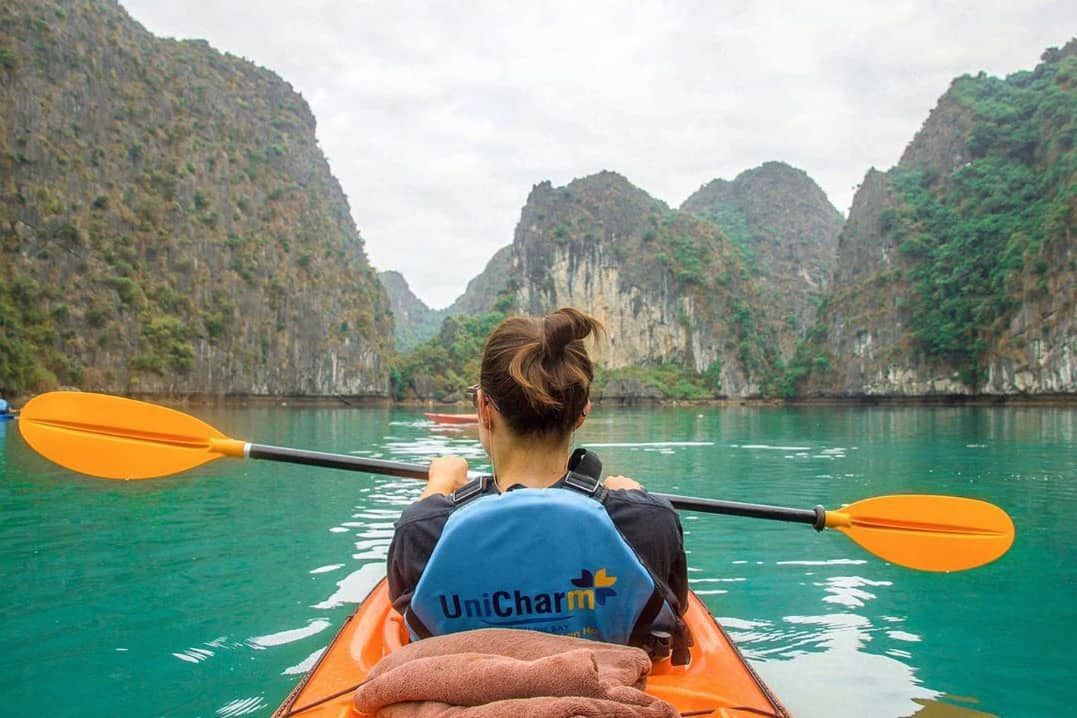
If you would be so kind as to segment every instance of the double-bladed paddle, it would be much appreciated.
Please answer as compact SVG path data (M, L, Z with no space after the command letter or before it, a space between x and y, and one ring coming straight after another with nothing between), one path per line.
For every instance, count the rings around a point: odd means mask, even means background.
M29 445L42 456L68 469L92 476L111 479L147 479L175 474L222 457L250 458L344 469L425 480L428 472L425 466L338 454L256 444L230 438L195 417L171 408L115 396L78 392L50 392L34 398L21 410L18 428ZM1006 552L1014 540L1014 526L1009 516L997 506L971 498L931 495L894 495L865 499L836 510L788 508L711 499L655 494L668 499L677 509L785 521L836 529L870 552L892 563L925 571L955 571L973 568L994 561Z

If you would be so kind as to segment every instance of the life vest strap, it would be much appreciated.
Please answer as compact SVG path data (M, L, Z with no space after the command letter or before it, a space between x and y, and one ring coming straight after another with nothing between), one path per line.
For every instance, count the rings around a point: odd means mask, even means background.
M450 499L455 507L457 508L485 494L490 480L491 476L484 475L470 481L456 490L451 494Z
M423 639L431 637L433 634L409 606L405 611L403 618L407 627L414 633L416 638Z
M570 470L566 475L564 479L564 485L586 495L591 497L600 503L604 503L607 495L607 490L600 481L592 477L586 476Z
M563 480L563 485L593 498L600 503L604 503L608 492L601 480L602 463L595 454L579 447L573 453L568 463L568 471ZM484 475L471 480L451 494L450 499L455 508L462 506L485 494L493 477L488 475Z
M573 453L568 464L568 472L564 479L564 485L593 498L600 503L604 503L608 493L601 480L602 463L595 454L579 447Z

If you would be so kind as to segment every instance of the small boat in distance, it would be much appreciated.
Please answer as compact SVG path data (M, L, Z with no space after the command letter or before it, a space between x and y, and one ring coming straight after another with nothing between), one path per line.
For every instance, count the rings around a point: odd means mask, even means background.
M424 413L424 416L431 421L438 424L455 425L474 424L478 423L478 414L452 414L430 413Z

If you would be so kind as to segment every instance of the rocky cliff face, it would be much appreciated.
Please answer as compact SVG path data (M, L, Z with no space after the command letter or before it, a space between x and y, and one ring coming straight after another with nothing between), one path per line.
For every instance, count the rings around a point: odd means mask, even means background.
M74 0L62 3L16 0L0 5L0 266L0 387L9 391L42 389L59 383L106 391L263 394L385 394L392 323L387 299L368 263L345 198L315 140L313 118L304 100L281 78L246 61L214 51L205 42L163 40L153 37L111 0Z
M378 273L378 278L388 295L394 323L394 337L396 349L402 352L407 351L436 335L446 314L446 310L433 310L414 294L403 275L398 272L390 270Z
M638 398L652 396L750 396L779 390L782 360L789 358L815 316L816 307L826 289L841 217L807 174L776 161L742 174L733 182L713 181L690 198L681 212L673 210L613 172L603 172L555 189L548 181L535 186L523 208L513 244L499 251L448 314L480 314L497 309L541 314L563 305L575 306L598 316L610 330L609 342L602 347L601 366L617 371L602 378L600 390L610 396Z
M741 173L732 182L718 179L702 187L682 204L681 209L716 224L744 253L749 269L760 289L764 308L779 331L783 359L791 358L796 344L814 323L818 304L827 293L843 218L814 181L804 172L781 162L767 162L761 166Z
M984 76L958 78L940 101L893 170L867 173L840 237L832 294L822 319L827 331L820 344L834 371L816 372L807 386L810 393L843 395L1046 394L1077 392L1077 253L1073 231L1077 217L1077 156L1074 121L1077 116L1077 42L1071 41L1064 49L1049 51L1035 71L1017 73L1003 80Z
M452 316L464 314L479 314L492 311L496 308L499 299L509 286L512 278L513 262L512 245L507 245L497 251L489 261L481 273L469 282L464 292L446 311L447 315Z
M892 195L887 174L872 169L866 175L856 194L839 243L830 296L822 318L827 327L827 347L834 360L834 371L829 375L831 383L827 389L813 388L813 393L890 394L895 385L908 383L909 394L941 392L950 394L952 387L948 384L932 386L940 377L931 377L925 384L913 379L923 367L897 369L888 362L908 341L906 258L899 252L897 239L882 232L882 213L898 201ZM886 366L881 376L879 366Z
M994 345L987 353L980 391L990 394L1048 394L1077 393L1077 238L1073 234L1074 221L1077 217L1077 211L1072 210L1066 240L1047 248L1043 255L1043 263L1055 270L1038 272L1036 264L1025 269L1017 279L1016 293L1023 298Z
M388 293L392 307L395 330L396 346L399 351L408 351L438 335L445 318L464 315L480 315L492 312L505 302L512 303L507 294L509 285L512 281L512 246L508 245L497 251L480 273L469 282L464 292L447 308L440 310L430 309L413 293L402 275L395 271L379 272L379 278Z
M613 172L603 172L555 189L548 181L534 187L522 211L512 247L511 291L518 311L538 315L569 304L597 316L609 330L609 340L599 358L609 368L676 363L700 373L710 371L720 376L722 391L729 396L756 395L774 357L768 355L765 339L772 329L755 310L758 294L746 271L740 252L718 228L685 212L673 211Z

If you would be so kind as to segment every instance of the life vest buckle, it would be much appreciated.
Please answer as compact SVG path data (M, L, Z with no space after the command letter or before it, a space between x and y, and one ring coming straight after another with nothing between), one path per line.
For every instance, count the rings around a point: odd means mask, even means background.
M670 632L663 630L652 628L644 640L641 647L646 651L653 662L660 662L670 657L673 650L673 637Z
M585 475L574 471L569 471L564 478L564 485L570 487L587 495L599 498L599 489L603 487L601 480L597 477Z
M451 496L451 500L454 505L458 507L469 502L485 493L487 488L488 482L491 477L484 475L470 481L455 491Z

